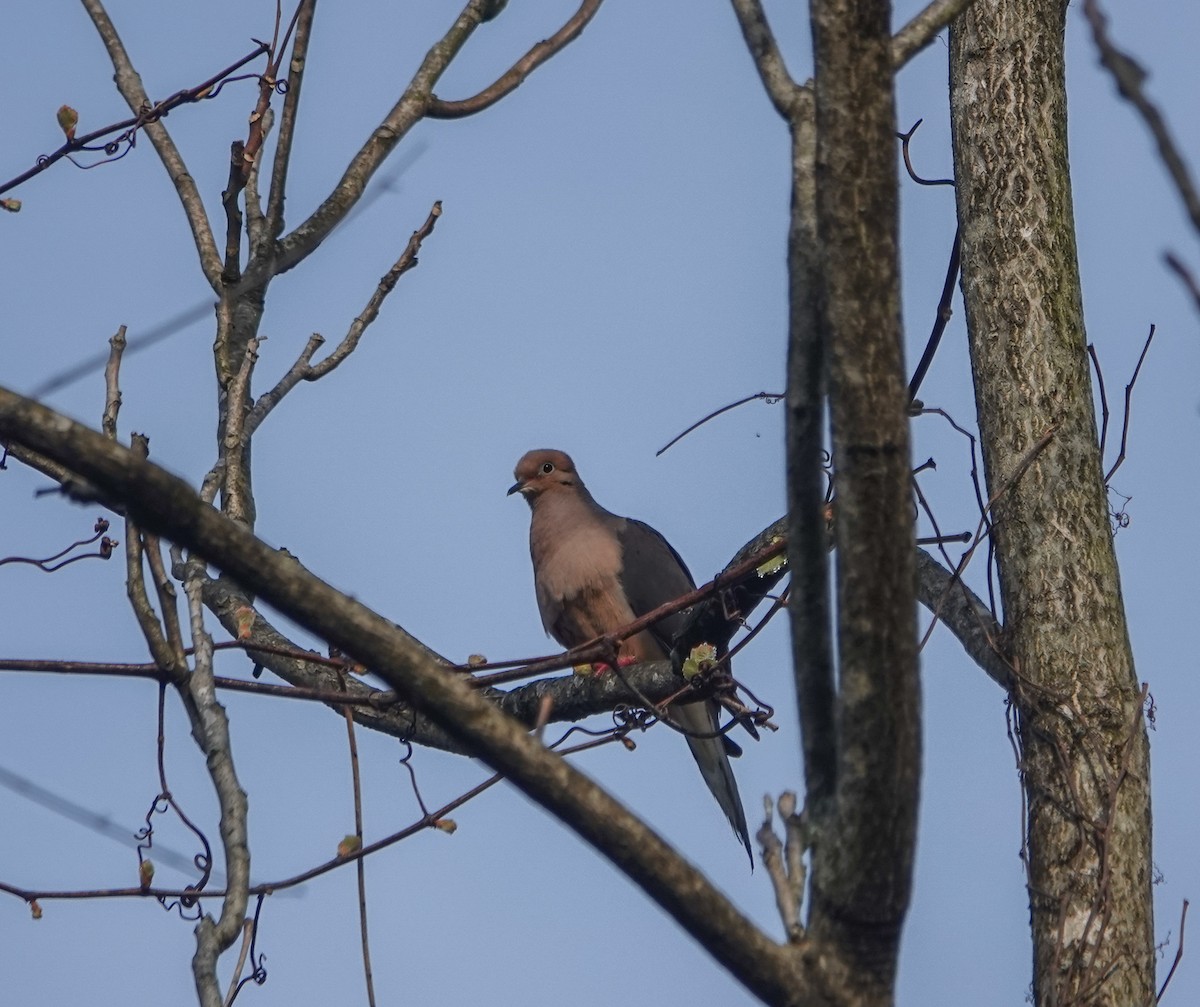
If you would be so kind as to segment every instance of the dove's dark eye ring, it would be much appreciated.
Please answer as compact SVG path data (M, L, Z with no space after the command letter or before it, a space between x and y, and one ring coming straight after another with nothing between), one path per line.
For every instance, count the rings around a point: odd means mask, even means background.
M554 463L546 461L540 468L541 474L548 475L555 471Z

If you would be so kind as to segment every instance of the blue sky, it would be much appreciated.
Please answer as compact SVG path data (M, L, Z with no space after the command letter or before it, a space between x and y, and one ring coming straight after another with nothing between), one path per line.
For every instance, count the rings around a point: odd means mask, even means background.
M575 43L496 107L469 120L420 124L376 180L378 199L271 289L256 390L274 383L315 330L336 341L436 199L445 214L356 354L328 379L298 388L261 429L255 448L259 534L452 658L546 654L529 572L526 507L504 496L515 460L531 446L570 450L600 503L655 525L704 580L783 509L782 411L757 403L718 419L656 459L659 446L711 409L752 392L783 388L787 133L762 92L727 4L611 4ZM1167 248L1199 261L1146 133L1099 70L1078 8L1068 10L1072 162L1087 318L1115 412L1151 322L1159 329L1135 393L1129 458L1112 483L1132 498L1118 547L1138 671L1158 704L1153 746L1158 934L1172 957L1181 900L1200 893L1195 796L1200 689L1188 628L1195 616L1199 321L1160 256ZM456 835L423 834L367 861L374 961L379 1001L609 1004L612 1000L747 1003L750 998L626 880L514 790L499 786L456 813ZM924 652L926 755L916 889L901 960L900 1004L1020 1004L1030 981L1027 912L1020 861L1020 798L1000 692L940 630ZM132 338L209 297L175 195L147 141L119 163L84 173L63 163L22 187L23 212L2 219L4 385L26 392L99 350L122 322ZM0 765L135 830L154 795L154 688L143 682L0 675ZM121 1003L191 997L191 927L142 902L48 902L37 924L18 900L0 900L10 1001ZM291 226L318 203L455 13L454 4L396 5L367 1L321 7L307 74L288 207ZM329 857L352 823L344 724L323 708L229 695L236 759L250 802L255 879L281 878ZM81 132L127 116L104 52L81 7L33 7L0 42L1 176L12 177L62 141L53 114L65 102L79 110ZM655 730L632 753L603 749L578 761L697 862L763 928L780 933L766 877L753 873L677 737ZM117 562L78 564L50 577L26 567L0 567L0 656L145 661ZM279 1005L361 995L353 872L341 870L266 905L261 943L271 978L246 1001ZM215 442L210 320L205 318L123 364L121 430L149 433L153 459L197 483L212 462ZM271 32L273 5L222 0L157 9L114 0L108 8L154 98L200 82ZM133 852L0 789L0 880L31 886L73 888L134 883ZM1198 161L1194 4L1110 5L1115 38L1140 59L1193 164ZM737 674L777 709L778 727L734 765L754 830L761 795L799 786L799 759L782 619L742 655ZM902 185L904 304L909 361L918 358L932 319L954 229L950 192ZM46 555L88 532L96 513L35 493L47 480L12 463L0 480L0 555ZM254 87L245 83L166 120L212 212L218 211L231 139L244 135ZM574 4L515 5L477 34L438 88L443 98L471 94L564 20ZM912 154L925 175L949 174L945 44L940 39L899 75L899 126L924 118ZM922 480L944 530L975 529L966 447L937 418L916 422L914 460L938 460ZM368 840L406 825L417 813L395 741L360 732ZM921 395L967 425L974 418L960 309ZM213 800L181 715L168 723L168 766L173 792L213 832ZM486 776L479 764L422 751L413 760L426 801L439 804ZM810 72L807 24L791 5L767 4L795 77ZM104 388L99 372L49 396L48 404L98 426ZM1164 1004L1196 1002L1200 974L1187 957ZM224 656L219 671L245 676L248 662ZM189 852L187 837L164 826L163 841ZM897 25L920 8L901 3Z

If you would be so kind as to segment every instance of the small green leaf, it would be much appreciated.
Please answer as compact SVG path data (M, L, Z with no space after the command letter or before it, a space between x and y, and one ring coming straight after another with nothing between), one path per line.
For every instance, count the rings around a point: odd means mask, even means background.
M717 657L716 647L707 643L702 643L693 648L683 663L682 668L683 677L688 680L708 671L713 667Z

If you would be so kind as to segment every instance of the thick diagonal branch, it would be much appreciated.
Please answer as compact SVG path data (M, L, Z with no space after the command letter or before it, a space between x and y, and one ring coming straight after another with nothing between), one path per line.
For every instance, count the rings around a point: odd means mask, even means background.
M0 437L9 437L63 463L112 496L121 498L144 528L168 537L207 559L276 608L374 670L400 694L606 856L677 920L710 954L759 997L774 1004L828 1003L813 987L809 965L791 949L776 944L754 926L706 878L605 791L530 736L520 724L496 709L459 678L428 658L421 647L401 629L299 568L297 564L206 504L184 482L87 429L31 401L0 388Z

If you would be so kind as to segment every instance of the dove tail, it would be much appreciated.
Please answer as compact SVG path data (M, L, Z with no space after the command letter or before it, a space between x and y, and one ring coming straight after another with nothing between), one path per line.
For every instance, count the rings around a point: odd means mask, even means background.
M728 749L724 738L701 738L688 735L688 745L706 784L729 821L739 840L746 850L753 868L754 860L743 806L729 759ZM710 733L718 729L717 706L711 700L670 707L671 718L677 725L694 734Z

